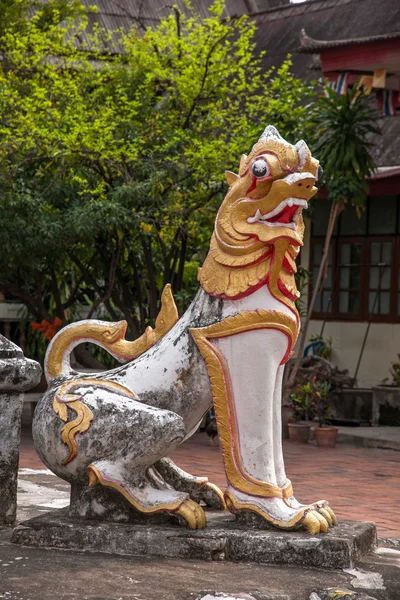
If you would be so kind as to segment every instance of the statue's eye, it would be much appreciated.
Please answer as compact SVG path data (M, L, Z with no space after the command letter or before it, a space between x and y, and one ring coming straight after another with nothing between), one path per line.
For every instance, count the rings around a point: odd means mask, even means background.
M253 164L252 168L252 172L255 177L260 178L264 177L269 174L269 170L268 165L265 159L261 158L257 158Z

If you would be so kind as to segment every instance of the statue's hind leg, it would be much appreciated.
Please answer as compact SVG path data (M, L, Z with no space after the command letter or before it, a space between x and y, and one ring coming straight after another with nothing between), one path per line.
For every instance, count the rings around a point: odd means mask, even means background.
M202 500L208 507L219 509L226 509L223 492L214 484L210 483L207 477L196 477L186 472L180 468L169 458L164 458L155 463L154 468L167 484L171 485L175 490L179 490L188 493L191 499L198 503Z
M182 420L176 413L150 407L137 403L139 421L132 433L129 441L121 453L116 455L91 462L87 469L89 476L89 487L99 484L107 488L111 488L123 496L136 510L149 515L161 512L166 512L181 516L187 523L190 528L203 528L207 525L203 509L196 503L191 500L187 494L155 480L152 465L166 454L173 452L185 437L185 428Z
M277 484L282 490L284 502L293 509L311 508L318 512L326 521L329 527L337 523L335 514L329 506L328 501L322 500L311 503L311 505L305 505L298 502L294 495L291 481L287 478L284 463L282 444L282 421L281 417L282 403L282 383L284 366L281 365L278 370L275 384L274 397L274 425L273 429L274 441L274 455Z
M142 404L131 390L115 382L93 378L81 378L67 382L44 396L35 425L35 445L46 465L58 475L71 483L70 515L83 518L103 518L120 520L122 512L134 516L135 510L148 515L165 512L179 515L193 528L200 528L206 525L204 510L189 498L188 494L178 491L167 485L155 486L148 470L155 462L174 450L185 439L186 431L182 418L176 413ZM98 483L105 491L89 490Z

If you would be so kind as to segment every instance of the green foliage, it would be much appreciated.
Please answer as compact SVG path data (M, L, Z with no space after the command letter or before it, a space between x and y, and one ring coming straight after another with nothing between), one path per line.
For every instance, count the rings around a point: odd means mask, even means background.
M376 111L372 109L370 100L354 85L346 94L340 95L327 87L327 96L320 97L315 104L313 114L316 124L316 136L315 153L324 169L324 180L327 186L329 197L337 202L350 202L360 210L363 206L368 188L367 178L371 175L375 167L371 152L374 145L374 137L380 135L380 131L376 126L377 116Z
M303 419L308 420L317 419L321 428L332 416L329 394L331 388L330 383L326 381L322 382L315 377L313 379L303 384L298 385L295 392L290 397L292 405L293 416L296 421Z
M300 317L304 317L307 313L307 302L305 299L306 297L304 293L310 282L311 277L311 273L305 268L299 265L295 274L296 286L300 294L299 298L295 302L297 309L300 315Z
M313 393L311 382L307 382L306 384L298 385L295 392L291 394L290 398L293 418L295 422L302 420L312 420L314 416Z
M0 290L19 298L35 318L51 321L56 314L64 323L81 315L76 307L90 301L93 313L112 320L127 319L131 336L137 336L156 318L161 289L170 281L183 310L196 287L196 269L206 255L216 211L226 191L224 170L237 170L240 155L249 148L268 122L274 124L292 141L307 133L310 89L290 74L290 60L269 74L262 71L260 54L255 54L255 23L244 17L230 20L222 17L223 2L216 0L206 18L200 18L191 8L184 14L175 9L154 28L141 35L135 26L126 34L88 27L84 11L77 1L53 0L45 5L24 0L0 0L8 6L10 18L0 15L0 44L4 58L0 72L0 173L2 224L0 232Z
M310 342L316 344L316 355L329 361L331 360L332 354L332 346L333 340L331 336L325 339L320 335L316 334L310 336Z

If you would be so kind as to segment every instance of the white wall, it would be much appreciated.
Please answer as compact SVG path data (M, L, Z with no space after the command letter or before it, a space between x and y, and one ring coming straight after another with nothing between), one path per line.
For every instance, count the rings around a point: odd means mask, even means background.
M370 328L357 379L359 387L370 387L379 383L386 378L391 378L390 373L391 363L397 361L397 354L400 350L400 324L372 323ZM332 362L342 369L348 369L351 376L354 375L366 329L367 323L360 322L354 323L347 321L326 321L323 335L325 339L331 336L333 349ZM321 330L322 321L311 321L308 335L319 334Z

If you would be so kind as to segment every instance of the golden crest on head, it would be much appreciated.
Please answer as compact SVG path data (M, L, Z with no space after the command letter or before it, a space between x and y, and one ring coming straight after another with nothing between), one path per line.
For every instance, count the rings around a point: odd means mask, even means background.
M304 227L301 213L317 190L314 184L317 178L319 163L313 158L306 144L302 140L293 145L282 138L275 127L268 126L248 155L242 154L238 175L229 171L225 173L229 189L217 215L209 253L203 266L199 271L199 280L202 286L209 294L229 298L238 298L253 292L264 283L268 284L272 292L286 303L293 303L298 295L293 278L296 268L294 261L302 244Z

